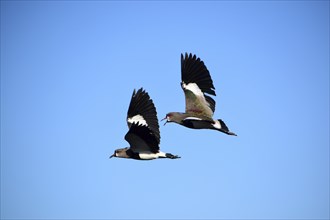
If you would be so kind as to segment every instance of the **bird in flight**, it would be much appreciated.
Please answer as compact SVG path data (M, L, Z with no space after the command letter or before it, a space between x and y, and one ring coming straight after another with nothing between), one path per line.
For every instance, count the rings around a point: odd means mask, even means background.
M125 136L125 140L129 143L130 147L123 148L115 150L114 154L110 156L110 158L114 157L123 158L127 158L141 160L150 160L159 158L163 158L176 159L181 157L174 155L170 153L165 153L161 151L159 146L160 142L160 134L158 121L156 109L153 102L148 93L141 88L136 92L134 89L131 99L127 115L127 122L129 130Z
M236 134L230 131L224 122L220 119L214 120L213 116L216 104L213 98L208 95L216 96L214 85L209 72L203 61L202 61L194 55L185 53L185 56L181 53L181 86L184 92L185 96L186 108L184 113L176 112L169 112L163 120L166 120L165 124L169 122L174 122L189 128L196 129L211 129L219 131L229 135L233 135L236 136Z

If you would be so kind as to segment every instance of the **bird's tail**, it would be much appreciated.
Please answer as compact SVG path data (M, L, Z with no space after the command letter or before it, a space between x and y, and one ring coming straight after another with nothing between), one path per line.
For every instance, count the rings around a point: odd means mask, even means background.
M172 159L176 159L181 158L180 156L171 154L172 153L167 153L165 154L166 158Z
M220 119L216 120L219 122L218 126L216 126L216 130L217 130L229 135L237 136L236 134L230 131L229 130L225 123Z

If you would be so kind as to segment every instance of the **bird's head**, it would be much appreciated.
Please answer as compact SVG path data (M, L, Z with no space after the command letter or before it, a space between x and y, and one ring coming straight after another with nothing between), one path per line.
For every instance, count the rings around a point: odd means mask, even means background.
M171 112L167 114L166 114L165 118L164 118L160 121L166 120L164 124L165 125L167 124L165 123L172 122L176 122L178 123L177 117L179 113L175 112Z
M169 122L171 122L172 113L167 113L169 114L166 114L165 118L162 119L161 121L162 121L166 120L164 124L165 125Z
M127 156L126 152L129 148L130 147L125 147L127 148L116 149L113 154L109 157L111 159L113 157L117 157L126 158Z

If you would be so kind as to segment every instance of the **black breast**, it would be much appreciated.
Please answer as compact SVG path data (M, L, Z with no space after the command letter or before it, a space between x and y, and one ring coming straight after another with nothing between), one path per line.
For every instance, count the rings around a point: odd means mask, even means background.
M182 122L182 126L183 125L186 127L190 128L194 128L194 126L192 122L192 120L185 120Z
M126 153L129 157L130 158L140 160L141 159L138 153L135 152L130 149L129 148L126 152Z

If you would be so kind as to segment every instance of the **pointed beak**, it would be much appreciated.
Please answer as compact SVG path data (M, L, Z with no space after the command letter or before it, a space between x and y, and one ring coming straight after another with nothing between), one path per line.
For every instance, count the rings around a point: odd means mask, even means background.
M108 158L111 159L113 157L115 157L115 154L112 155Z
M165 126L168 121L166 116L165 118L164 118L160 121L166 120L163 126Z

